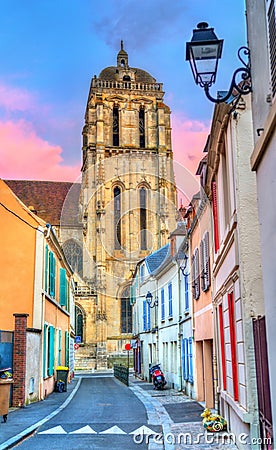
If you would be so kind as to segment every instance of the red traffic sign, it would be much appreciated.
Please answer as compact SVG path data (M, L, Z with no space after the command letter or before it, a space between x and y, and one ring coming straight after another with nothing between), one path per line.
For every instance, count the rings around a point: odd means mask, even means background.
M74 345L74 349L77 350L79 348L79 344L75 343Z
M131 351L131 345L132 344L129 343L125 344L125 350L129 351L130 349Z

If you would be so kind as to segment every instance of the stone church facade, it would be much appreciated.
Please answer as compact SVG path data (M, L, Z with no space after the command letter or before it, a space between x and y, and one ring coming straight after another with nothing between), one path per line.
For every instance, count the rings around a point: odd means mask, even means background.
M126 342L131 338L132 324L130 289L130 281L137 262L148 254L166 243L170 232L176 227L176 189L174 180L171 139L170 111L163 101L164 93L162 87L150 74L143 70L129 67L128 56L121 42L121 49L117 56L117 65L103 69L99 76L92 79L88 98L83 131L83 155L81 201L81 209L83 224L83 243L84 253L83 276L94 289L97 297L95 316L86 333L87 342L96 341L97 347L98 363L107 354L121 353ZM80 306L86 311L88 304L87 300L79 299Z
M130 283L137 262L168 242L168 235L176 228L176 189L174 177L171 137L170 109L164 102L163 86L144 70L130 67L127 54L121 41L121 48L117 56L117 65L103 69L98 77L92 78L85 114L85 123L83 129L83 147L82 182L62 187L69 190L59 211L60 223L54 224L58 238L72 267L76 272L76 332L83 344L76 353L77 367L101 368L107 366L108 357L122 354L125 344L132 338L132 320ZM40 203L28 198L28 204L45 213L40 215L47 220L47 208L53 210L53 204L46 206L42 188L40 192ZM21 188L18 182L12 182L15 193L24 201L18 194ZM60 188L59 183L53 183L57 193Z

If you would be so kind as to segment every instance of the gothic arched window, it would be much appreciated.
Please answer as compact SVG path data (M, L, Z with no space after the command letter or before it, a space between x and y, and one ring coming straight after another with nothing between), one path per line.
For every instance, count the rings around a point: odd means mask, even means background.
M76 336L79 336L82 344L84 341L84 335L83 331L84 327L84 320L83 313L81 309L81 308L76 305L75 308L75 332Z
M114 106L113 109L113 146L119 146L119 110L117 106Z
M121 247L121 190L117 185L114 189L114 241L115 243L114 248L116 249L120 249Z
M139 111L139 130L140 144L140 148L145 148L145 112L143 107L141 107Z
M141 250L146 250L147 248L147 238L146 234L147 230L147 210L146 212L147 206L147 192L144 186L139 190L140 202L140 244Z
M130 288L128 285L123 291L122 295L121 296L121 332L124 333L132 333L132 307L130 303Z
M71 267L71 268L81 276L82 276L83 268L83 253L81 245L77 243L74 239L68 239L62 246L65 256Z

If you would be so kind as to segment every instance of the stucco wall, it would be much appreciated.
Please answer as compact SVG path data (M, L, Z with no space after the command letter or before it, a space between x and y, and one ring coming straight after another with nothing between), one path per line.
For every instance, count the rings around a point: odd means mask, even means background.
M269 368L271 384L271 395L273 414L273 418L276 418L276 383L272 381L275 380L276 366L276 348L275 344L276 340L276 305L275 301L276 297L276 279L275 275L276 261L276 185L276 138L275 133L268 146L265 154L258 168L257 174L259 215L261 235L262 261L263 283L264 289L265 305L266 325L268 344L268 350Z
M26 375L25 392L26 404L28 404L40 400L40 384L41 362L41 333L27 331L27 337L26 360Z

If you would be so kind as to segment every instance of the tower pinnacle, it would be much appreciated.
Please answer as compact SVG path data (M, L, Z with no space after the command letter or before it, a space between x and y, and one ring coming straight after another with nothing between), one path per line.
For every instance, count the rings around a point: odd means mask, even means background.
M117 56L117 67L122 67L128 69L128 55L126 51L124 50L123 41L122 39L121 42L121 48Z

